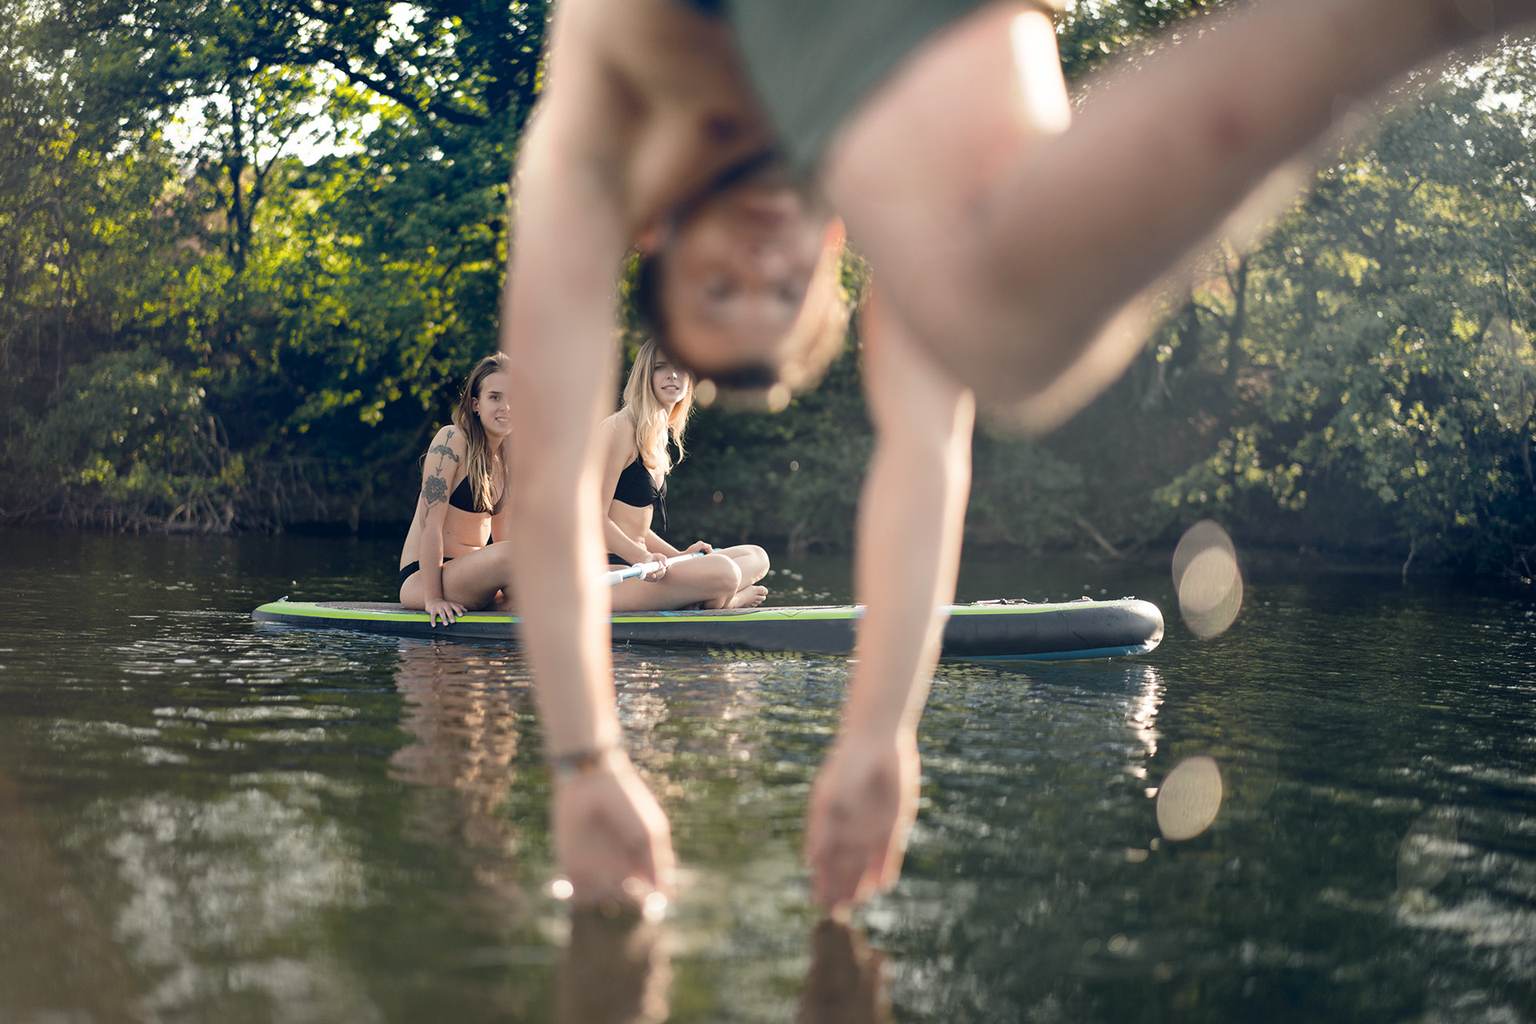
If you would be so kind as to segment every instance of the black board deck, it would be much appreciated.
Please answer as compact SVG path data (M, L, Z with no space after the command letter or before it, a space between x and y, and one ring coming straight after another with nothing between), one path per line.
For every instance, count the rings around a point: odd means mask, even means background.
M1058 660L1114 657L1150 652L1162 641L1164 622L1158 607L1143 600L1083 601L1061 603L995 601L951 606L944 633L942 657L963 659ZM692 610L617 614L611 619L614 643L625 644L820 653L847 653L852 649L856 622L862 613L860 606L792 606L731 610ZM518 618L512 614L489 612L467 613L450 626L432 626L424 612L403 609L399 604L364 602L303 602L284 599L261 605L252 614L257 623L312 629L333 629L452 640L515 641Z

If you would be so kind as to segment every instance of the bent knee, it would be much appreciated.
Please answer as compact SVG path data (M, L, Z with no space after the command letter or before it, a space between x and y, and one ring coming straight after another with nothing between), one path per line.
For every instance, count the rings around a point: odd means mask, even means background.
M703 582L712 594L729 597L739 591L742 581L742 573L736 562L728 556L712 554L703 559Z
M514 546L510 541L502 540L491 544L489 550L496 556L497 564L510 569L514 563Z

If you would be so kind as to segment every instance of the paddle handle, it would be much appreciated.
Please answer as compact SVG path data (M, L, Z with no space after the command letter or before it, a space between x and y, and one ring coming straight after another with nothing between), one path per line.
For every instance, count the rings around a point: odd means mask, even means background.
M633 564L627 567L613 570L606 573L606 583L611 586L623 581L642 577L661 568L663 564L669 567L679 562L694 558L709 553L701 550L669 557L661 561L651 561Z

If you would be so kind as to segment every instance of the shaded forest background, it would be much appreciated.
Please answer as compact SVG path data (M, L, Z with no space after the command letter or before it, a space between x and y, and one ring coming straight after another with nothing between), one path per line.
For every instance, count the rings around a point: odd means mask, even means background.
M403 524L413 504L418 456L472 361L496 347L497 300L506 253L507 177L538 86L548 4L494 0L352 0L0 0L0 521L43 520L117 528L226 531L324 524L352 529ZM1331 157L1310 190L1250 251L1213 250L1193 294L1175 297L1127 377L1069 426L1036 443L986 429L977 437L969 542L1129 555L1203 516L1219 516L1241 540L1525 579L1536 569L1536 296L1536 56L1512 46L1403 86L1385 128ZM796 550L846 547L870 436L857 379L856 338L822 387L775 417L707 410L698 415L669 502L679 535L758 540ZM1109 55L1198 31L1217 3L1198 0L1080 0L1058 33L1068 76L1078 79Z

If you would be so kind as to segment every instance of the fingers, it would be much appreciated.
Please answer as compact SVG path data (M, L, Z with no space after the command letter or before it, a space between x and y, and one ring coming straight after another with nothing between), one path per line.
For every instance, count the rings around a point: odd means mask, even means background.
M599 775L578 778L558 788L554 807L557 857L570 882L564 893L577 904L615 910L636 909L649 916L663 911L673 882L674 858L666 815L639 779Z
M674 857L667 829L647 830L639 836L631 847L632 858L632 874L625 881L626 894L641 902L652 892L658 892L665 896L671 894L674 874ZM631 882L639 882L640 886L631 886Z
M896 801L870 803L866 795L857 802L836 796L838 781L835 769L821 781L828 787L813 797L807 828L806 856L812 877L812 891L815 902L830 911L862 902L876 893L890 889L898 880L913 817Z
M816 801L814 797L807 833L807 859L811 870L813 901L829 911L859 901L868 889L869 839L845 810Z
M864 882L867 858L858 845L833 839L815 855L812 863L813 897L816 903L829 910L858 902L867 887Z
M425 609L428 613L430 625L435 628L440 617L443 625L450 625L466 612L466 607L455 602L428 602Z

